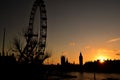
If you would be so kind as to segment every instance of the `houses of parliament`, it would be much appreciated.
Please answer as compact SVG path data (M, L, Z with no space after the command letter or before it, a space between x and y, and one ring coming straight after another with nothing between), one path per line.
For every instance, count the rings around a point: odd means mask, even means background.
M69 63L68 58L66 58L66 57L62 55L61 58L61 66L62 66L66 69L64 70L69 70L67 69L72 70L73 70L77 71L75 70L79 71L83 71L83 56L81 52L80 53L78 58L79 60L79 64L75 64Z

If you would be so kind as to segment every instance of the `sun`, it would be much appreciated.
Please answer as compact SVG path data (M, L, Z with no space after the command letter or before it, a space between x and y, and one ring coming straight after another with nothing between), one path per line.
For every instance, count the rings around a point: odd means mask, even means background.
M104 56L99 56L98 55L97 60L100 60L101 64L102 63L106 60L108 59Z

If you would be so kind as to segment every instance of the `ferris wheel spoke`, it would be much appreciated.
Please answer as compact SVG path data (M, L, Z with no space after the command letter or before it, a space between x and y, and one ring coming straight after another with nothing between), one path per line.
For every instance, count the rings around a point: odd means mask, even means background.
M33 57L37 56L36 57L36 58L40 56L40 55L44 55L46 45L47 31L47 17L46 10L45 6L46 7L43 0L36 0L34 3L30 14L29 23L28 29L26 33L25 34L26 42L27 42L26 46L24 50L25 55L27 55L26 57L24 56L22 57L26 59L27 56L28 58L28 60L33 60ZM38 8L39 8L40 14L40 33L38 34L34 34L33 30L34 28L33 24L34 26L34 21L36 13ZM37 40L38 39L40 40Z

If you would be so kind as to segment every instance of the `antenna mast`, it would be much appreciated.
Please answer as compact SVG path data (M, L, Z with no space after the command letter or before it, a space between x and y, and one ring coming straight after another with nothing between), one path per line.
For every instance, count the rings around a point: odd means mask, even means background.
M4 51L5 39L5 35L6 29L4 27L3 37L3 41L2 52L2 56L6 55L5 54Z

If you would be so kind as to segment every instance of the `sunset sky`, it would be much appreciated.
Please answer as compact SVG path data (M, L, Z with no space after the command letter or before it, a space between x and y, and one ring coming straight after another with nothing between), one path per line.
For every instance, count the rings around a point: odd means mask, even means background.
M76 64L79 63L79 55L81 51L83 55L84 60L83 58L84 63L87 61L91 61L101 58L99 57L103 57L106 59L120 59L120 0L45 0L47 12L48 24L47 41L47 45L46 49L53 54L52 55L46 62L55 64L60 63L60 59L61 55L65 55L68 59L69 62L71 63L75 62ZM22 36L22 31L28 27L30 13L33 3L36 0L1 0L0 5L0 52L2 48L2 46L3 28L5 27L7 32L6 35L6 41L5 45L6 49L7 50L11 47L13 38L16 36ZM39 12L37 12L35 22L34 28L37 29L37 24L39 27Z

